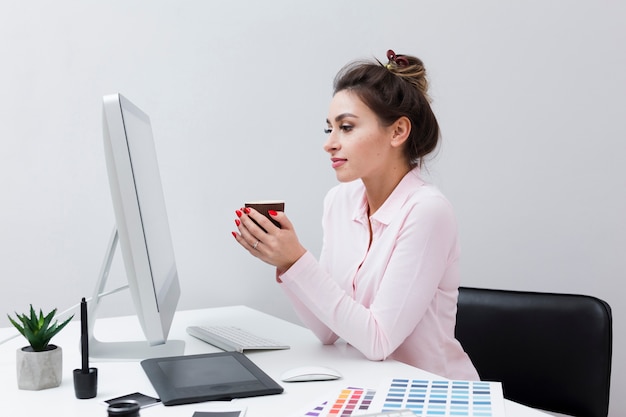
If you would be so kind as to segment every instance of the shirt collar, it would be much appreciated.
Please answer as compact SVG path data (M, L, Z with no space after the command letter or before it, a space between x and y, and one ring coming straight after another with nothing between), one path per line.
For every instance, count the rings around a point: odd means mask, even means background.
M405 175L382 205L372 217L372 220L383 224L388 225L410 195L414 193L417 188L425 184L420 175L420 171L419 167L415 167ZM367 223L367 201L365 193L365 187L361 185L362 190L360 199L356 205L353 220L362 223Z

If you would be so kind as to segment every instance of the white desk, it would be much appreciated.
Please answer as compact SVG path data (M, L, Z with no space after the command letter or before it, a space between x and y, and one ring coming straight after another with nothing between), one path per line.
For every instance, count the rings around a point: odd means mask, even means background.
M241 399L230 402L209 402L167 407L160 405L141 410L141 417L174 416L191 417L195 411L223 410L241 405L247 407L247 417L287 416L314 404L319 399L333 399L338 391L349 386L376 388L382 378L393 377L433 378L437 376L396 361L373 362L366 359L357 351L344 343L324 347L308 329L242 306L177 312L172 328L171 338L186 340L185 354L213 353L219 350L186 334L186 325L201 324L232 324L284 342L291 345L290 350L251 352L246 355L285 389L284 394ZM109 362L91 363L99 370L98 395L95 399L79 400L74 396L72 370L80 367L79 336L79 322L73 321L51 341L63 348L63 379L61 387L39 391L18 390L16 381L15 350L27 344L22 336L0 346L0 416L107 416L106 407L100 403L106 399L138 391L148 395L157 396L139 362ZM330 366L340 371L344 376L341 380L287 384L280 382L279 377L284 370L309 364ZM103 341L137 340L141 332L135 317L100 319L96 327L96 336ZM547 414L506 400L506 417L539 417ZM11 328L1 328L0 341L16 332Z

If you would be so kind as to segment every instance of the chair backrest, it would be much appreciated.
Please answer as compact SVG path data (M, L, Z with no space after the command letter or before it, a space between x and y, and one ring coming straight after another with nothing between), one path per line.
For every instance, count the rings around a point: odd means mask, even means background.
M606 417L608 413L612 350L612 316L610 306L604 301L591 296L484 289L462 287L459 291L456 336L472 360L482 380L502 382L505 398L536 408L582 417Z

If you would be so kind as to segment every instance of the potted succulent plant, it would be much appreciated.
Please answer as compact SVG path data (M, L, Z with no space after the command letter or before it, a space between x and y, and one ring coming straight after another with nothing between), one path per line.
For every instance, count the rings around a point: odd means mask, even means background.
M62 378L62 349L58 346L49 343L52 338L69 323L73 315L59 325L57 321L52 322L57 310L55 309L46 315L40 310L38 316L31 304L29 315L24 314L20 315L16 313L17 321L8 316L9 320L28 341L30 345L17 349L16 362L18 388L26 390L38 390L60 386Z

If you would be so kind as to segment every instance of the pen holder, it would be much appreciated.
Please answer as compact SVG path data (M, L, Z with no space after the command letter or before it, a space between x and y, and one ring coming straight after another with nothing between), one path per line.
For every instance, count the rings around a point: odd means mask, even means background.
M73 373L75 394L77 399L85 399L94 398L97 394L97 388L98 372L97 368L89 368L88 373L83 373L82 369L75 369Z

